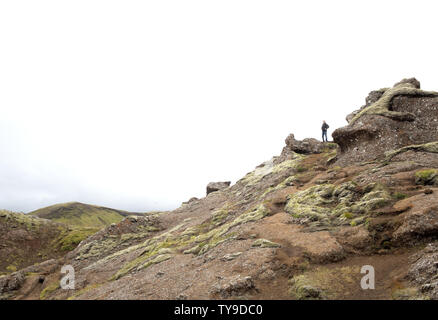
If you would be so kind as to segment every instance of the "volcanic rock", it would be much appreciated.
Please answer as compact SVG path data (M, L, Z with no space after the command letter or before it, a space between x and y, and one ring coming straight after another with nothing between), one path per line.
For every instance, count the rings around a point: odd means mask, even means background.
M438 129L438 92L424 91L420 89L420 83L414 78L401 80L391 88L371 92L366 100L366 105L348 116L349 124L334 131L332 135L335 141L340 146L340 153L338 154L337 165L345 165L354 163L371 161L385 158L385 152L413 145L420 145L437 140L436 133Z
M225 181L227 182L210 182L207 186L207 195L213 192L214 192L225 189L229 187L231 183L230 181Z

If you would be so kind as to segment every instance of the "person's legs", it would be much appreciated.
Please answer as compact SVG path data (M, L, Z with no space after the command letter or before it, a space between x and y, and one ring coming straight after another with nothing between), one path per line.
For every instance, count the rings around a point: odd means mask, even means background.
M323 142L328 142L327 137L327 131L323 130L322 134L322 138Z

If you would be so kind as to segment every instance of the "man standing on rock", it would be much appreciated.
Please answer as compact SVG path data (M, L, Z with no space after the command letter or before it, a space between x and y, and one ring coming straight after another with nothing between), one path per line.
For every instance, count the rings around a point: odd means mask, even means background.
M325 122L327 121L323 120L322 129L321 127L322 131L322 138L323 142L328 142L327 137L327 130L329 127L329 125Z

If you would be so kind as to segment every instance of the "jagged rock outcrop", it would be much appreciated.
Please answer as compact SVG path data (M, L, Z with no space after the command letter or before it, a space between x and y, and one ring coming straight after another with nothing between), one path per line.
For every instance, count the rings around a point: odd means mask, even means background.
M329 149L334 149L337 147L332 143L324 143L313 138L307 138L301 141L300 140L296 140L292 132L285 140L285 146L282 151L280 156L274 161L277 163L293 158L297 153L306 155L311 154L319 154L325 152Z
M213 192L214 192L225 189L229 187L231 183L230 181L226 181L224 182L211 182L207 185L206 192L207 195Z
M347 116L348 126L337 129L333 133L334 142L338 144L340 148L337 161L337 165L344 165L353 163L370 161L384 158L386 152L408 146L429 143L437 140L438 122L438 92L420 90L420 82L414 78L401 80L391 88L381 89L370 93L366 100L366 104L362 108Z

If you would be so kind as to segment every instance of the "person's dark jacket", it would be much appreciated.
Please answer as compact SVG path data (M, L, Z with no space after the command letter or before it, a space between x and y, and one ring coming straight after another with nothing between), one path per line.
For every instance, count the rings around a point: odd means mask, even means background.
M323 123L322 128L321 127L322 131L327 131L327 130L329 127L330 126L326 123Z

